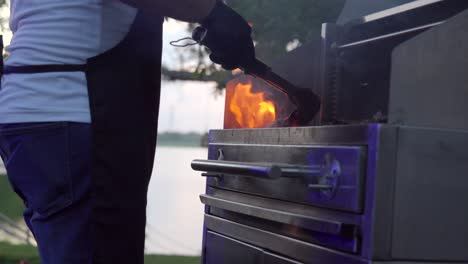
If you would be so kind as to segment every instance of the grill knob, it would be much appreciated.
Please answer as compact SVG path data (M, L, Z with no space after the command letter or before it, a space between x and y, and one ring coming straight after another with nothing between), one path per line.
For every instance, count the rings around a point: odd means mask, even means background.
M320 197L325 200L330 200L334 198L338 189L341 170L340 163L330 154L326 154L323 163L321 167L321 171L320 175L317 180L317 184L309 184L309 189L320 191Z

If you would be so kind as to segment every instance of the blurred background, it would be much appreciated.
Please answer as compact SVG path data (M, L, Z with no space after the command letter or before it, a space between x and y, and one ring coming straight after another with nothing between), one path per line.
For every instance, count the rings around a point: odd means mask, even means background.
M167 18L164 24L163 76L161 95L158 144L154 170L149 192L147 236L147 254L197 256L201 255L203 207L198 198L199 194L204 193L205 179L190 169L190 160L207 157L206 139L209 129L219 129L223 127L224 107L224 86L232 77L232 73L224 71L209 61L205 50L198 46L179 48L171 46L168 42L190 36L195 25L180 22ZM251 23L258 57L267 63L319 36L322 22L336 22L344 4L345 0L268 0L232 0L227 2ZM2 252L6 252L5 242L18 244L25 243L29 239L24 231L25 227L21 220L22 205L9 189L4 169L0 164L0 195L0 264ZM12 35L8 27L9 8L8 1L0 0L1 23L5 45L8 45ZM20 227L11 229L11 220Z

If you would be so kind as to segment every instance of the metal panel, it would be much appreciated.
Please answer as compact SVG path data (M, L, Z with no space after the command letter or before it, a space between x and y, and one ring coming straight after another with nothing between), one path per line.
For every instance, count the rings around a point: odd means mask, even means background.
M206 240L207 246L204 264L237 264L241 263L246 264L263 264L263 251L261 248L255 247L239 241L237 241L228 237L221 235L208 231Z
M337 116L337 105L338 101L337 86L339 79L337 64L337 49L335 48L337 39L337 32L338 30L336 25L329 23L322 24L321 41L320 68L319 85L320 93L322 97L322 105L320 115L320 121L319 125L323 125L333 123Z
M401 127L399 134L395 192L393 242L392 249L392 255L395 259L445 261L468 261L468 212L467 208L468 200L468 132L453 130L441 130L406 127Z
M454 264L454 262L442 262L424 261L384 261L372 261L368 263L371 264ZM456 264L468 264L468 262L456 262Z
M210 207L209 214L242 224L294 238L300 240L334 249L352 253L359 253L360 247L360 216L356 215L304 205L234 192L211 188L208 189L211 196L236 203L240 208L227 208L223 204L219 204L215 202L210 203ZM281 214L278 218L275 215Z
M331 249L346 253L359 254L360 246L360 238L357 231L355 236L342 236L332 235L325 233L316 232L305 229L299 227L266 220L228 211L214 207L210 207L210 215L251 227L263 230L309 243L322 246Z
M338 124L386 122L388 118L389 102L389 93L391 80L392 62L392 52L396 46L429 29L440 25L450 18L468 8L468 1L425 0L413 2L366 16L338 27L329 34L330 25L325 26L322 37L326 44L322 50L324 63L322 77L325 81L321 82L323 93L323 111L321 115L324 119L321 124ZM401 71L407 78L413 78L413 72L420 67L426 67L425 63L418 63L414 54L420 46L427 44L423 41L414 46L414 53L401 62L414 61ZM353 5L358 9L381 5L383 0L376 0L370 5L365 4L366 0L362 0L360 6L356 0ZM425 54L425 61L434 62L430 57L438 49L432 49L432 51ZM449 40L452 33L447 33L440 41ZM408 102L414 103L417 97L411 97ZM404 97L406 89L402 89ZM352 6L350 1L348 6Z
M267 206L265 204L259 205L253 205L250 203L243 203L222 199L207 195L201 195L200 197L202 202L206 205L229 211L238 213L262 219L295 226L317 232L320 232L335 235L340 235L344 233L346 228L352 232L355 230L353 226L348 226L344 223L334 220L321 217L313 217L303 214L293 213L288 210L277 210Z
M271 66L274 72L275 72L289 81L298 87L306 89L311 89L315 94L320 94L318 81L320 70L320 36L318 36L310 40L310 42L290 52L274 61Z
M415 37L396 48L393 54L392 77L391 81L389 115L389 122L398 124L433 127L463 129L468 129L468 119L466 115L468 108L466 101L468 97L468 75L465 71L468 67L468 31L468 11L465 11L444 23Z
M330 263L331 264L362 264L367 263L366 261L350 254L346 254L301 241L262 230L250 227L209 215L205 215L205 224L208 229L242 241L249 241L249 244L261 247L267 250L287 256L294 256L294 258L305 263L316 264Z
M365 145L368 141L368 132L367 125L350 125L346 126L331 126L309 127L276 128L268 129L249 129L227 130L210 130L209 143L253 144L300 145L309 145L316 144L325 145L329 144L338 145ZM210 156L209 159L217 159L217 156ZM212 153L215 155L218 153Z
M378 38L380 36L387 35L408 30L412 28L416 28L444 21L468 8L468 1L438 0L418 0L407 4L398 6L375 13L367 15L343 25L342 34L340 37L340 45L356 42L360 42L366 39ZM368 0L359 0L362 1L370 1Z
M349 22L360 18L366 15L394 7L398 5L413 1L415 0L347 0L343 9L337 21L337 24L344 24Z
M283 163L281 164L312 166L321 166L326 160L333 159L337 164L335 180L329 183L335 186L331 189L323 189L310 188L319 184L322 178L315 175L294 178L282 177L278 179L256 179L251 177L231 176L227 175L221 178L210 180L209 185L218 188L222 188L287 200L350 211L358 213L362 211L362 184L364 175L366 151L364 147L338 146L303 146L265 145L252 144L238 145L226 144L209 144L209 153L217 153L222 150L224 158L229 161L256 162ZM323 176L323 180L332 178Z
M314 218L321 218L329 220L333 219L333 220L350 225L360 225L360 215L352 214L345 212L301 204L258 196L237 192L229 191L207 187L207 194L222 199L259 206L264 206L280 211L287 211L295 214L299 214Z
M264 263L267 264L301 264L301 262L298 262L294 260L284 257L280 256L267 252L265 252L264 255Z
M396 127L376 125L369 125L369 132L368 156L367 165L365 206L362 223L362 234L363 238L362 245L362 255L369 259L374 259L387 260L391 259L391 239L393 212L392 213L395 175L398 128Z

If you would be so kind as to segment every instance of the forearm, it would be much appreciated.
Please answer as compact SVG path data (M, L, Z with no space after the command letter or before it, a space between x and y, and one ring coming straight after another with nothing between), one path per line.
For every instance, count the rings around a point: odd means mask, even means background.
M157 14L173 18L179 20L189 22L199 22L205 18L210 13L214 6L217 0L121 0L124 2L129 3L148 12Z

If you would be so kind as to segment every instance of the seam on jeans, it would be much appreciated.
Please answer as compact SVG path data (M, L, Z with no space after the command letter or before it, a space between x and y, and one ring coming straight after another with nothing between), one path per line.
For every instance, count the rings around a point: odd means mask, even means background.
M42 131L45 131L55 129L62 128L66 126L67 122L49 122L51 123L44 124L30 125L25 127L15 128L0 129L0 135L9 135L24 134Z
M56 199L56 200L47 205L47 207L46 208L42 210L34 209L41 217L49 217L56 214L58 212L72 205L73 201L70 199ZM56 209L56 207L59 207L59 209Z
M15 148L13 152L11 152L11 154L7 158L4 164L6 169L8 170L8 166L10 162L12 159L20 149L21 148L23 144L23 140L21 140Z
M72 178L71 173L72 173L71 168L71 149L70 128L70 124L66 124L65 128L66 132L66 151L67 155L66 159L67 175L67 179L69 184L71 200L72 202L75 201L75 195L74 191Z

